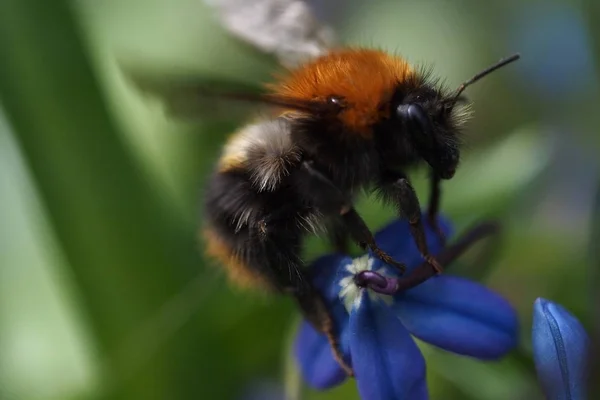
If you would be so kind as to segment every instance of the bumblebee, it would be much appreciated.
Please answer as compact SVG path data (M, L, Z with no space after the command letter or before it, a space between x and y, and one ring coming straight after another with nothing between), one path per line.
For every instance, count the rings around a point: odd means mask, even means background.
M335 359L350 376L353 372L342 357L333 320L321 294L312 285L309 273L301 257L304 239L311 234L326 232L337 252L346 252L350 239L402 273L406 268L380 249L366 223L353 207L354 199L363 191L374 191L401 216L408 219L414 240L424 259L439 273L444 269L429 252L423 223L435 224L440 202L440 181L451 179L459 165L462 130L470 116L469 105L462 93L472 83L519 58L518 54L502 60L477 74L452 92L440 85L423 69L415 68L402 58L380 50L360 48L343 48L330 51L301 65L292 67L260 93L246 85L232 85L245 90L218 90L201 84L186 82L164 86L138 74L132 77L142 90L159 93L176 113L182 104L194 113L209 109L220 99L266 104L273 113L241 128L229 138L205 189L204 215L201 235L206 254L226 270L231 282L235 285L293 296L306 320L328 338ZM422 216L419 201L406 172L409 168L422 163L428 164L431 177L431 195L426 217Z
M229 138L205 191L205 225L202 231L207 254L225 268L234 284L292 295L306 319L329 339L336 359L349 375L353 373L341 357L333 321L320 293L313 287L301 256L303 240L308 234L326 230L337 251L344 251L350 239L403 273L404 266L379 249L368 226L353 207L354 198L363 190L374 190L402 216L410 221L411 233L424 259L440 273L443 267L429 253L424 231L424 221L417 196L405 171L420 162L428 164L431 174L431 198L426 219L435 225L440 199L440 183L453 177L460 160L461 133L470 113L462 94L467 85L520 57L516 55L501 61L478 74L454 91L448 91L430 79L429 74L414 68L403 59L380 50L351 48L332 51L289 71L268 87L265 95L238 94L221 96L267 103L280 110L272 116L243 127Z

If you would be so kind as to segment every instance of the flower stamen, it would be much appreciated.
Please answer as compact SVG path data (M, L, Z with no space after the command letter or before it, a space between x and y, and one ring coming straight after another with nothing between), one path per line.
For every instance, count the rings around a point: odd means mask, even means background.
M377 293L388 295L393 295L397 293L398 289L398 280L394 278L386 277L374 271L365 270L358 273L354 276L354 282L358 287L367 288L367 287Z

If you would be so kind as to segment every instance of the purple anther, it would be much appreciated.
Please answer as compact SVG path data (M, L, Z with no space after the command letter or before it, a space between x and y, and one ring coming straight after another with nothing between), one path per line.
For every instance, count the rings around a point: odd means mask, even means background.
M372 271L362 271L357 274L353 277L357 286L362 287L367 287L376 292L381 294L392 295L396 294L398 289L398 279L385 277L376 272Z

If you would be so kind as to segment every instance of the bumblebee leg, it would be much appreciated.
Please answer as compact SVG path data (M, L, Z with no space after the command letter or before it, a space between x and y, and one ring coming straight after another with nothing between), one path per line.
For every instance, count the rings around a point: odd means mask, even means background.
M313 167L312 163L308 161L304 161L301 170L303 173L299 176L302 180L304 187L303 193L310 193L312 201L318 209L329 215L340 215L349 236L364 249L368 248L382 261L395 267L403 273L407 267L403 264L396 261L390 256L377 246L374 237L372 233L362 218L355 210L350 199L325 176Z
M279 288L283 293L293 296L299 307L304 317L315 329L326 337L332 350L333 356L340 366L349 376L353 376L353 370L344 359L338 340L339 335L333 317L326 304L321 294L312 284L299 255L301 251L299 225L289 223L294 217L283 218L284 214L296 215L292 208L285 206L280 210L275 210L257 221L258 226L253 229L263 230L260 235L251 235L246 245L248 253L256 270L272 282L273 286ZM264 225L260 225L260 221L270 221Z
M378 258L384 262L395 267L402 273L404 273L406 269L405 265L395 260L389 255L377 246L373 234L367 226L361 216L357 213L355 209L351 208L341 216L345 222L345 226L348 228L350 236L364 249L369 248L374 254Z
M443 268L439 262L429 253L424 226L421 216L421 211L418 198L414 189L407 178L403 175L389 173L384 179L384 187L379 189L384 190L385 196L397 206L399 214L405 216L409 221L411 233L420 252L424 259L439 273L443 273Z
M439 225L437 219L439 210L441 195L441 179L436 173L432 173L430 181L430 199L428 209L428 222L436 232L443 246L445 246L446 242L446 238Z
M297 291L293 294L304 316L318 332L322 333L327 339L331 349L333 357L348 376L353 376L354 374L352 369L345 360L338 340L339 332L337 332L333 318L326 305L320 293L316 289L312 288L308 290Z
M358 274L355 278L362 286L367 286L376 292L389 295L408 290L424 282L430 278L436 275L436 271L427 262L423 262L418 266L406 277L398 279L385 277L374 271L364 271ZM500 227L496 222L491 221L487 221L479 224L465 233L454 243L442 250L438 255L438 259L446 268L449 266L466 251L470 249L475 243L487 237L494 236L498 234Z

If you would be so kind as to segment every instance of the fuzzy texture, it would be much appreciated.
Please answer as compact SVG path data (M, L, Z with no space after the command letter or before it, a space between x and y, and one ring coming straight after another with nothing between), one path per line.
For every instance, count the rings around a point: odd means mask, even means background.
M453 175L459 160L458 137L461 125L447 93L420 71L414 71L403 59L378 50L348 48L334 51L291 72L272 87L266 100L281 110L279 116L248 125L233 135L225 146L219 164L209 180L206 190L204 223L209 233L208 253L219 260L235 284L272 288L280 293L292 295L306 318L318 332L326 332L329 344L336 349L333 319L308 277L301 255L304 238L327 227L335 245L343 248L346 240L374 247L372 234L362 218L352 208L353 198L362 190L377 187L386 193L389 201L417 222L420 212L416 195L403 171L425 160L440 177L448 179ZM423 225L415 225L414 236L425 256L428 251L421 235ZM415 112L405 114L406 107Z
M382 106L392 98L397 86L411 77L412 70L408 63L400 57L396 57L383 51L371 49L341 49L332 51L290 72L288 76L282 77L279 83L269 86L275 93L281 96L303 100L315 100L325 102L331 97L340 98L347 107L341 113L339 117L343 124L362 135L370 135L373 131L369 128L383 118L389 118L389 109Z
M271 285L259 274L255 274L249 266L233 252L230 246L225 243L215 231L207 228L202 231L202 239L205 246L205 254L211 259L218 263L225 271L229 280L238 287L243 289L250 288L262 288L266 290L272 290Z
M359 191L374 186L387 194L387 199L398 208L403 200L394 185L401 178L407 180L401 171L424 160L443 177L445 171L454 171L459 158L459 136L463 121L457 108L447 108L451 97L422 70L413 70L402 58L377 50L347 48L334 51L291 72L272 87L272 96L302 103L329 104L332 96L340 101L341 107L332 112L328 107L293 111L286 109L277 117L250 124L233 134L225 146L218 166L207 188L206 223L236 257L275 286L286 289L298 284L305 285L299 253L303 237L334 225L338 226L332 236L347 236L353 228L364 234L365 230L332 223ZM405 104L418 105L424 120L430 121L431 130L407 120L397 109ZM264 247L265 243L274 248L274 255L266 255Z
M300 160L300 149L292 142L289 123L282 118L271 120L266 120L245 127L231 136L225 146L220 161L220 171L224 172L230 169L241 168L246 168L251 176L252 184L259 192L266 191L273 191L281 181L284 178L290 174L290 170L296 166Z
M251 171L253 183L259 191L267 190L271 191L275 189L282 179L289 175L291 169L297 166L301 158L300 149L292 142L290 132L290 126L280 119L269 121L255 128L262 130L257 135L253 132L244 132L244 139L250 142L247 151L248 157L247 161L249 170Z

